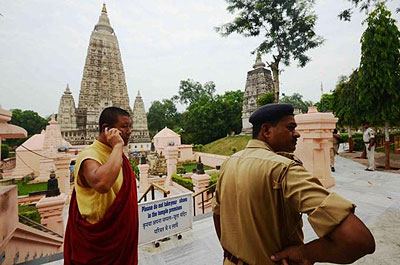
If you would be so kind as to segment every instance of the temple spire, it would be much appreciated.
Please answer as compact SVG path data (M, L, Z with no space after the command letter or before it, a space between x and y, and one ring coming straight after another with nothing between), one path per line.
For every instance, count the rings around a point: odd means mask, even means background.
M266 66L262 61L260 52L257 52L257 55L255 63L253 66L254 69L263 68Z
M65 91L64 94L71 94L70 87L69 89L69 85L67 82L67 86Z
M98 22L95 26L94 30L97 31L113 34L114 32L113 28L111 26L107 13L107 11L105 3L103 3L103 5L100 17Z
M140 90L138 90L137 97L141 97Z

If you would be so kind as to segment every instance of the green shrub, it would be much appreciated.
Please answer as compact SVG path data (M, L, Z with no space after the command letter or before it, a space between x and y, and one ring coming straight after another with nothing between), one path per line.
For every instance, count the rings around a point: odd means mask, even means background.
M2 142L1 147L1 158L2 160L8 158L9 156L9 145L7 144L3 144Z
M178 165L177 168L177 173L180 174L185 174L186 172L185 167L181 165Z
M31 220L36 222L39 223L41 222L41 217L36 207L35 206L27 205L18 205L19 214L20 214L30 219Z
M184 178L176 174L173 174L172 176L172 180L177 183L186 188L192 191L194 191L193 186L193 182L192 180L188 178Z

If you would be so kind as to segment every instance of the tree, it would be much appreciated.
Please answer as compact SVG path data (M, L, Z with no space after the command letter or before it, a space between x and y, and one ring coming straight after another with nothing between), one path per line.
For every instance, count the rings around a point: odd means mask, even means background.
M19 109L13 109L12 112L12 117L10 123L19 126L23 128L27 131L28 135L32 135L42 133L40 132L47 127L48 121L44 118L40 116L37 112L31 110L27 110L23 111Z
M357 87L358 79L358 70L356 69L349 77L345 76L340 77L335 89L333 92L333 99L332 108L333 112L338 119L338 124L342 126L346 126L348 130L349 140L349 151L353 153L353 141L351 131L351 127L357 127L361 124L364 119L364 112L362 109L362 104L359 99L358 91Z
M389 170L390 166L389 154L390 142L388 128L390 123L399 122L400 114L400 33L395 20L391 18L391 12L388 11L384 3L380 3L374 11L370 13L366 21L368 25L361 38L361 57L359 71L359 78L358 82L359 98L363 103L365 110L366 119L373 125L385 125L385 143L386 159L385 168Z
M186 79L188 80L181 80L178 92L178 96L174 96L173 99L178 101L183 104L190 104L200 99L200 97L204 96L209 97L213 97L213 96L215 92L215 86L214 82L211 81L204 83L204 85L198 82L191 79Z
M333 110L333 102L334 98L333 94L323 94L320 101L316 103L317 108L319 112L332 112Z
M311 101L303 101L303 96L298 93L294 93L292 96L288 96L284 95L281 99L280 102L282 103L286 103L290 104L296 109L300 109L302 113L307 113L308 109L308 107L313 105L313 102Z
M348 21L350 21L354 8L359 8L360 13L361 12L365 12L367 15L371 6L379 3L383 1L381 0L347 0L352 3L353 6L354 7L343 10L338 16L341 20ZM400 12L400 6L398 9L397 7L397 12ZM384 2L387 2L387 0L384 0Z
M275 97L274 92L269 92L265 94L260 96L257 100L257 104L259 107L267 104L273 103L275 101Z
M23 128L27 131L28 138L35 134L40 134L42 130L46 128L48 121L44 118L40 116L37 112L31 110L27 110L23 111L19 109L12 109L12 117L10 123L19 126ZM9 146L17 146L23 143L27 138L21 139L7 139L6 142Z
M182 140L187 143L205 144L226 136L229 133L233 131L237 133L241 132L241 115L243 100L243 91L228 91L223 95L219 95L211 98L203 94L198 100L191 103L183 114L183 123L184 131L182 136Z
M177 109L173 101L169 99L165 99L161 101L163 102L158 101L154 101L151 105L147 114L148 126L151 135L154 136L155 134L166 126L172 129L180 125L180 113L177 112Z
M309 50L319 46L323 43L323 39L315 33L314 28L317 17L312 10L315 0L255 0L251 1L247 0L225 0L228 4L227 11L233 14L237 13L237 17L231 22L216 28L217 32L221 33L223 37L234 33L238 33L248 37L253 37L263 35L264 39L255 50L265 54L273 53L272 60L267 63L273 74L275 94L275 101L279 102L279 83L280 63L289 66L292 59L298 62L299 67L303 67L311 60L305 53Z

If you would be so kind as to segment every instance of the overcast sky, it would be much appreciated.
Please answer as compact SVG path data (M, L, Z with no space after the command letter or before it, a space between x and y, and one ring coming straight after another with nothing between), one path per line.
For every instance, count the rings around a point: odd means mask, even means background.
M250 52L259 45L260 39L237 36L222 37L214 31L214 27L230 21L233 17L226 12L226 3L222 0L106 0L109 18L118 38L125 72L131 108L139 89L144 100L147 111L153 101L171 97L177 93L180 80L191 78L202 83L214 80L218 95L230 90L244 90L247 72L252 69L255 58ZM93 0L0 0L0 74L0 104L6 109L18 108L36 110L42 117L57 112L60 98L68 82L77 104L84 64L91 32L100 15L103 1ZM305 68L298 68L295 63L285 69L281 76L281 92L290 95L296 92L302 94L307 100L318 101L321 95L319 84L323 83L324 91L328 92L334 88L339 76L350 74L352 70L358 66L360 58L360 38L365 26L360 25L366 15L356 13L350 23L339 21L336 15L350 4L345 0L318 0L315 9L318 16L316 32L326 39L324 45L308 52L312 60ZM392 11L396 10L392 1L388 6ZM393 16L399 21L400 16L394 12ZM270 59L266 56L262 57L264 61Z

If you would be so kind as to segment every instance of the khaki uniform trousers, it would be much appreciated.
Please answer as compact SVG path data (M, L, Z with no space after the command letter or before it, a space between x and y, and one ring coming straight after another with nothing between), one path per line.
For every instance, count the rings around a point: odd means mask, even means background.
M335 157L338 152L338 144L333 144L333 146L330 150L330 167L334 167L335 161Z
M371 147L371 150L368 150L368 148L370 144L368 143L365 144L367 156L369 163L368 169L373 170L375 170L375 161L374 157L375 153L375 145Z

